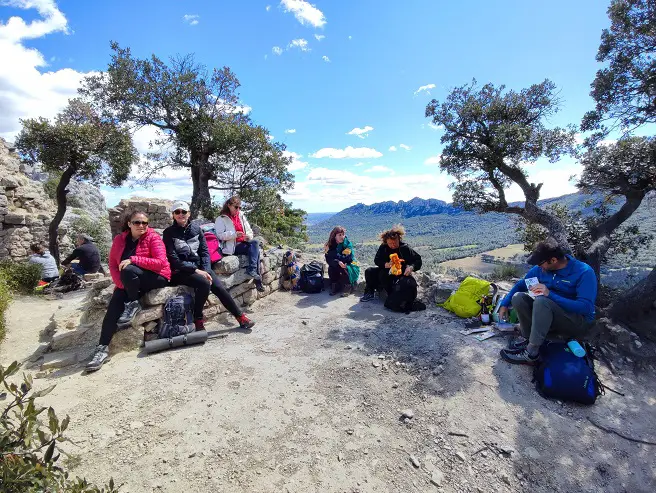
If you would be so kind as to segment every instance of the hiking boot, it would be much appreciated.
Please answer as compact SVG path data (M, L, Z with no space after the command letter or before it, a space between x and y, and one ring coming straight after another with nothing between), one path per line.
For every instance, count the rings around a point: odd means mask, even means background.
M130 301L125 303L125 307L123 312L119 318L117 323L118 327L130 325L133 319L141 309L138 299L134 301Z
M365 292L363 296L360 298L360 302L367 302L371 301L375 299L375 297L374 293Z
M257 291L260 292L265 292L265 288L263 285L261 280L260 279L256 279L258 280L255 280L255 286Z
M331 290L329 294L331 296L337 295L340 291L340 285L337 283L332 283L331 286Z
M528 340L521 337L518 337L510 342L508 346L508 349L513 351L517 350L521 350L525 349L528 345L529 341Z
M540 360L538 355L533 356L529 354L527 349L517 350L512 350L502 349L500 352L501 357L506 361L512 364L521 364L534 366Z
M237 320L239 324L241 329L252 329L252 328L255 324L256 323L252 321L244 314L241 315L241 316L237 318Z
M198 331L202 330L206 330L205 327L204 322L206 321L202 318L198 319L195 319L194 322L195 330Z
M104 363L110 360L110 358L107 345L98 345L95 349L94 353L91 360L87 364L85 368L87 372L97 371L102 367Z

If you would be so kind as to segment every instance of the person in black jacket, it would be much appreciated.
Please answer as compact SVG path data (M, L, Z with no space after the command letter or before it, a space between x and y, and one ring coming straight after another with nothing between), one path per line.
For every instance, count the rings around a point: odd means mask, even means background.
M384 289L388 292L393 280L390 270L392 263L389 256L395 252L402 261L402 275L409 276L415 271L417 271L421 268L422 262L421 256L401 240L405 234L405 230L402 225L396 225L391 229L380 234L380 237L382 242L375 256L374 262L376 267L367 268L365 272L365 293L359 300L365 303L374 299L376 290Z
M78 274L82 276L89 273L96 273L101 270L100 257L99 251L92 238L88 235L80 233L76 239L76 247L70 255L60 263L65 267L70 266ZM80 261L77 263L70 263L76 259Z
M175 285L184 285L192 287L195 291L194 300L194 323L197 330L205 330L204 323L203 309L210 292L216 295L229 312L236 318L242 329L251 329L255 324L239 308L234 300L218 278L211 267L209 251L203 232L199 224L190 221L188 203L179 200L172 205L173 224L164 230L163 238L172 272L171 283Z

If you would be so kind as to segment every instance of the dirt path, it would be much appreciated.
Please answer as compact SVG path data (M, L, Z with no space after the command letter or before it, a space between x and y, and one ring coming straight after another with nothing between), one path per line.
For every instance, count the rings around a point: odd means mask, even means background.
M253 317L258 323L252 333L230 331L227 338L210 340L204 345L142 357L132 353L118 355L97 374L83 375L79 366L36 381L38 386L57 383L57 389L44 400L62 415L71 414L70 436L78 445L67 447L75 456L73 472L100 483L113 476L123 491L210 492L464 492L652 492L656 490L656 447L634 443L595 428L587 419L636 437L656 442L656 395L653 375L635 373L625 365L617 378L601 370L605 383L628 394L624 398L609 393L591 408L542 400L531 386L530 369L501 363L497 356L503 341L494 339L481 343L458 334L461 322L439 309L404 316L390 313L377 303L360 304L355 297L333 298L325 294L304 296L278 292L255 305ZM19 328L11 319L2 361ZM413 411L413 419L399 419L405 408Z

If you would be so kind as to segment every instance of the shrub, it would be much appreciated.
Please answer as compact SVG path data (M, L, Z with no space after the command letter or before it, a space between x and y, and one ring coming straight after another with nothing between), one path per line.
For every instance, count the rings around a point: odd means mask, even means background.
M38 264L27 262L16 262L10 259L5 259L0 262L0 275L5 279L8 284L10 289L16 291L26 294L31 294L42 277L42 266Z
M58 185L61 178L61 173L52 173L52 172L48 174L48 178L44 183L44 188L45 192L50 199L55 200L56 198L56 190Z
M0 342L4 339L6 327L5 326L5 313L12 299L11 290L4 276L0 271Z
M505 263L507 264L502 264L495 267L489 277L494 280L509 280L523 276L523 270L520 265L511 264Z
M9 493L36 491L84 493L118 492L111 478L107 487L99 488L80 478L70 479L65 467L57 465L58 460L63 452L58 448L60 443L68 440L63 436L70 422L69 416L60 421L52 407L46 408L36 404L36 399L50 393L54 386L32 393L32 378L24 375L22 384L9 383L8 378L16 374L21 365L14 361L5 369L0 364L0 380L11 398L0 416L0 476L2 480L2 491Z

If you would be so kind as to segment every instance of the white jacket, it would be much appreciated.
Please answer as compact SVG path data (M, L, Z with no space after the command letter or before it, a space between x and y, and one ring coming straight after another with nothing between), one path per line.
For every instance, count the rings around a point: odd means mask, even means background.
M216 237L221 241L221 251L226 255L233 255L235 250L236 242L236 231L232 219L225 215L221 215L216 219L215 226ZM239 217L244 230L245 240L252 240L254 236L252 229L244 213L240 209L239 213Z

